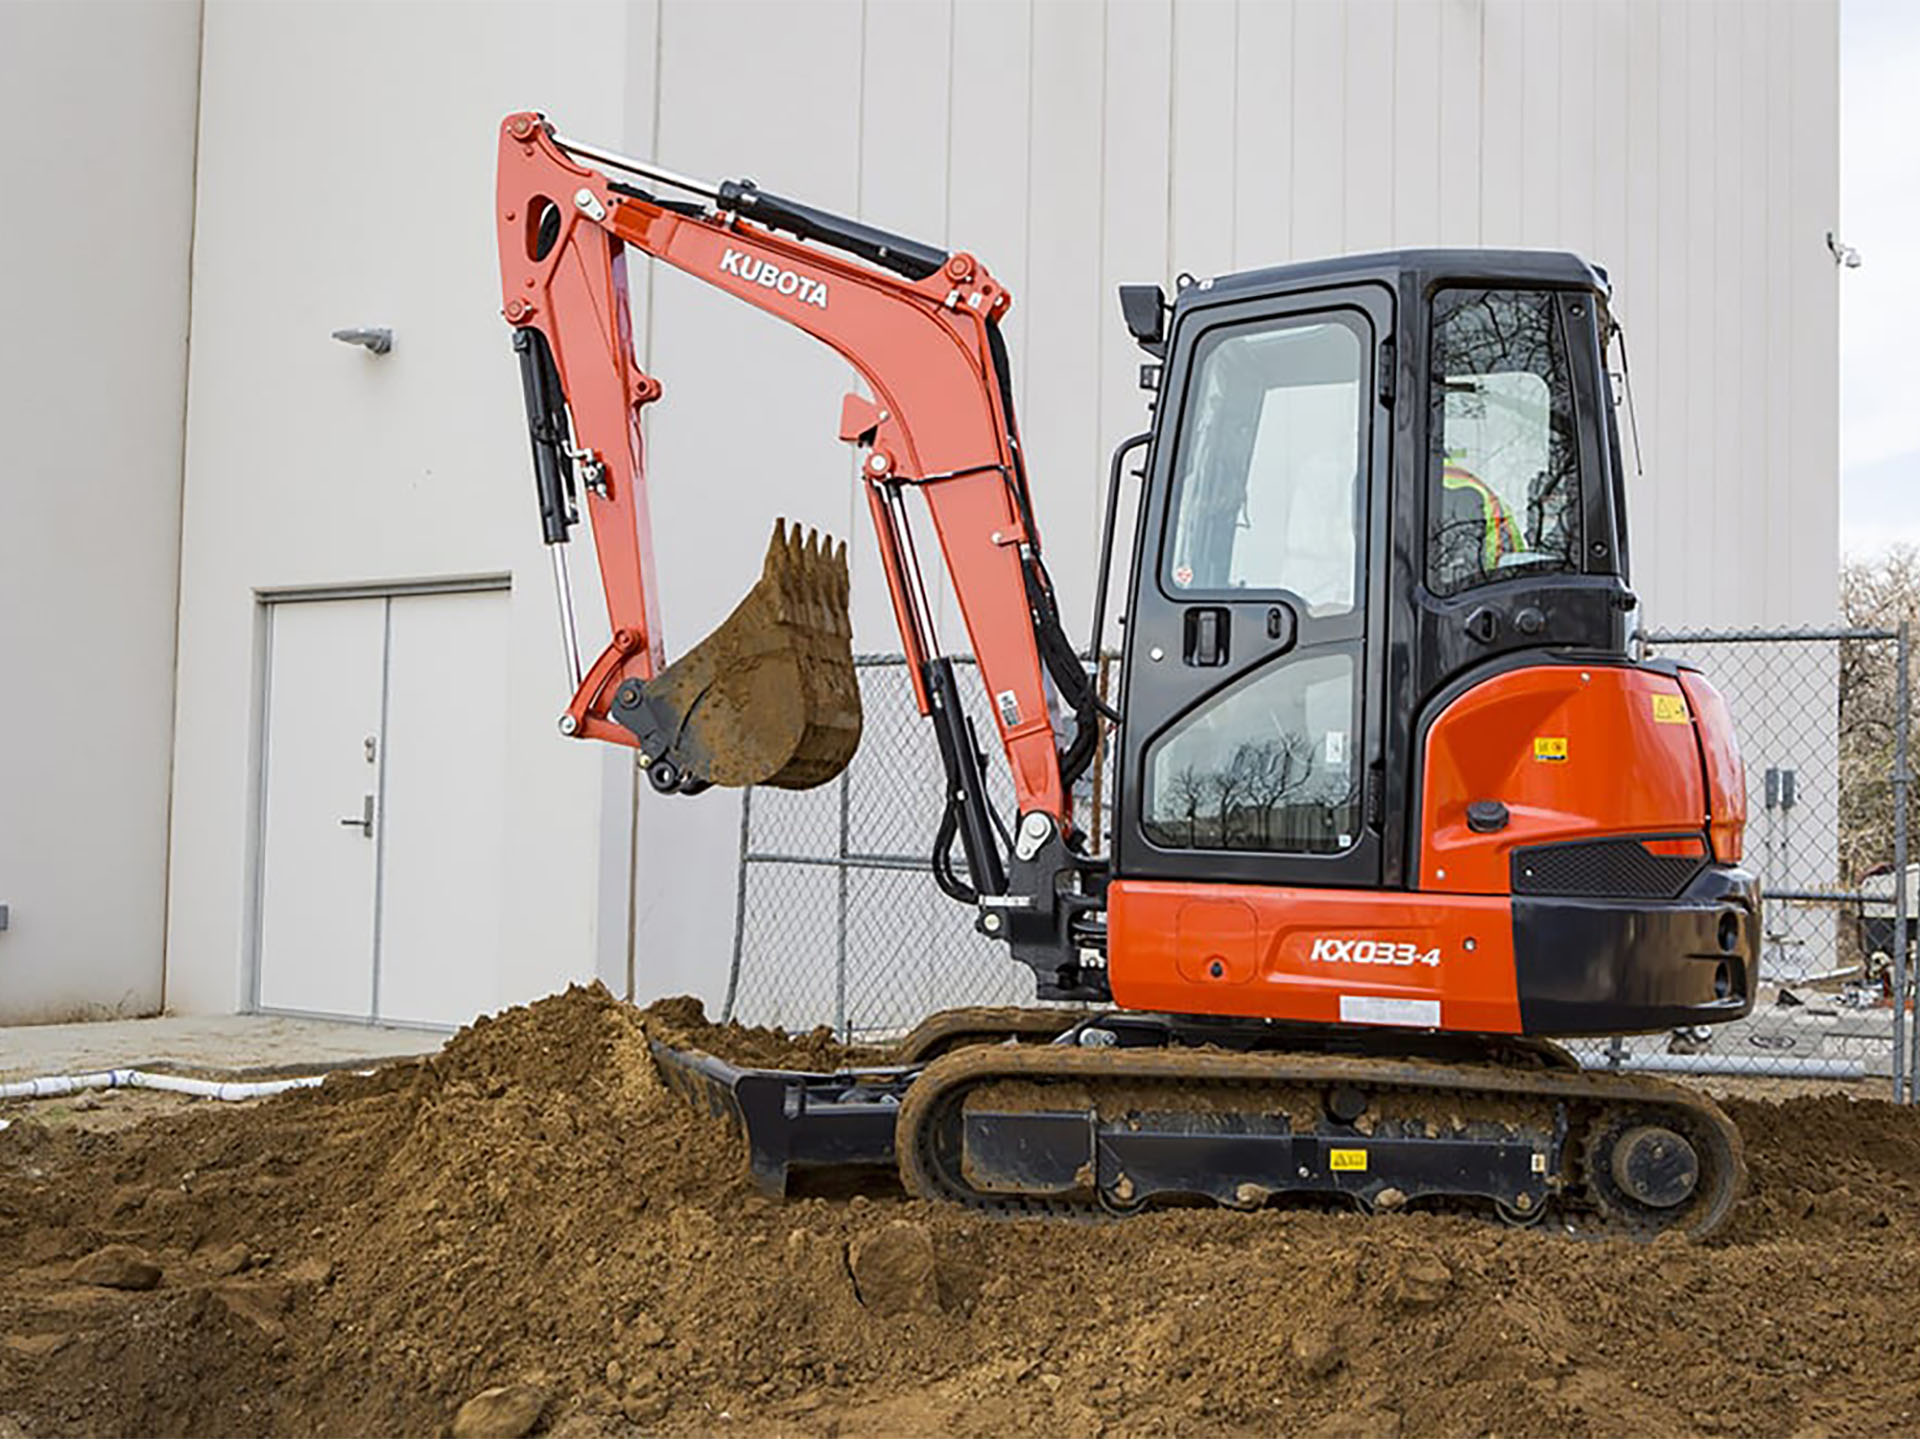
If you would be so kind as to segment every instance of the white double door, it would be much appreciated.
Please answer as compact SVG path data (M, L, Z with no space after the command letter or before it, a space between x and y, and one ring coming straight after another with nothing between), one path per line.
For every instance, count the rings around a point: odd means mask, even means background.
M497 1005L500 898L504 876L505 668L508 598L504 591L457 592L275 602L270 607L258 885L257 1006L264 1010L451 1026Z

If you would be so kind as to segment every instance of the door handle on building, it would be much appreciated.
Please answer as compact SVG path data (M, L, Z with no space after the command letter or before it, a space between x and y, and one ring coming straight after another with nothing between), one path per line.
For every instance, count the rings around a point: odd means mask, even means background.
M359 827L364 837L371 839L374 833L374 796L370 793L364 796L362 815L342 818L339 822L341 825Z

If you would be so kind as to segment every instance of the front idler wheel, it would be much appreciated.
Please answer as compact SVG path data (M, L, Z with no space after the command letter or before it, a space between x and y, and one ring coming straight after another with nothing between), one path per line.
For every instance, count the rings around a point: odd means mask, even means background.
M1632 1232L1651 1234L1673 1228L1696 1230L1702 1218L1694 1213L1701 1207L1720 1208L1730 1203L1732 1196L1716 1197L1724 1187L1721 1167L1728 1162L1715 1148L1713 1135L1686 1123L1683 1117L1644 1110L1630 1110L1603 1117L1590 1130L1584 1146L1583 1165L1588 1196L1605 1217Z
M1610 1176L1622 1192L1641 1205L1665 1211L1683 1203L1694 1194L1701 1170L1697 1153L1687 1138L1664 1126L1648 1124L1630 1127L1613 1142L1609 1163Z

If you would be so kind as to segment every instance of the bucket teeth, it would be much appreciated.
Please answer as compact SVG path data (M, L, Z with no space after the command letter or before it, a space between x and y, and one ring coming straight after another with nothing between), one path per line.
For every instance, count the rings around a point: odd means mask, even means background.
M713 633L641 688L621 687L612 710L613 718L634 731L649 762L667 761L673 788L694 789L710 784L806 789L836 777L852 759L861 731L860 697L851 652L850 588L845 544L781 519L775 523L758 582Z
M844 542L838 544L816 531L802 532L797 525L789 532L783 520L777 524L763 564L762 579L772 590L782 620L818 634L851 636L848 603L850 591Z

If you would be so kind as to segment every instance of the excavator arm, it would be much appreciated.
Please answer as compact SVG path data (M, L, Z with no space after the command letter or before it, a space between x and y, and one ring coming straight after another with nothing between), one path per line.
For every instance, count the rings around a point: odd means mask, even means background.
M511 114L500 128L497 218L505 314L521 359L545 538L554 553L575 692L560 723L564 733L639 747L658 788L695 790L708 783L813 785L832 777L852 756L848 724L820 717L839 700L857 704L846 634L845 558L778 531L757 592L710 641L668 666L662 640L647 504L641 411L662 392L633 356L625 252L636 249L811 334L847 359L871 391L845 397L838 433L865 452L860 469L919 710L933 719L950 787L934 864L945 888L968 900L1006 893L1008 862L986 809L980 756L937 639L909 523L908 491L922 492L1011 770L1021 824L1009 847L1024 861L1074 838L1069 787L1090 756L1100 720L1091 684L1060 628L1020 453L1007 360L997 327L1012 298L975 257L921 244L761 191L749 181L709 184L566 139L536 113ZM583 674L577 654L563 555L583 484L613 639ZM753 726L792 697L794 684L815 686L800 733L755 750ZM796 657L758 690L741 680L751 658L782 651ZM957 834L967 853L969 881L958 881L941 860ZM1049 678L1076 718L1064 745L1050 703ZM982 929L998 933L1003 911L983 915Z

